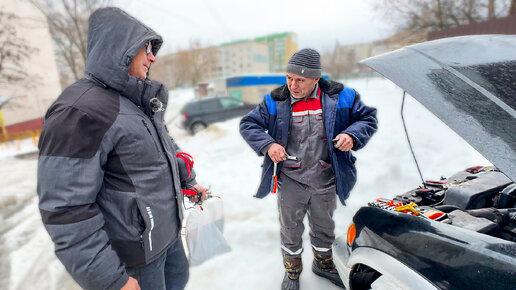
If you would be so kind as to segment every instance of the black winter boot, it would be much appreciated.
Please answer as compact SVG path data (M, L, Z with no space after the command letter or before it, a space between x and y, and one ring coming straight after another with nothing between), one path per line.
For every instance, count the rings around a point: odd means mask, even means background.
M312 270L316 275L320 276L329 280L336 285L340 287L345 288L343 283L333 262L332 254L324 255L318 253L314 251L314 260L312 266Z
M286 271L281 287L282 290L299 290L299 277L302 270L302 264L301 257L297 258L291 258L284 255L283 260Z

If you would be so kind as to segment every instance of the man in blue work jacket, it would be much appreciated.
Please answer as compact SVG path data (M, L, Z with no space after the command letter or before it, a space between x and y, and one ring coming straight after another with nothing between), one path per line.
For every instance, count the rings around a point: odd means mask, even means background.
M276 89L264 97L264 101L242 119L240 129L242 136L257 153L265 156L261 182L256 197L262 198L270 192L272 175L278 175L278 204L281 227L281 246L286 273L282 283L282 289L299 289L299 277L302 270L301 256L302 248L303 219L307 212L311 229L310 236L314 257L312 269L315 274L326 278L337 285L344 287L333 262L331 246L335 240L333 214L338 196L343 205L356 181L355 157L349 151L362 149L377 129L376 109L364 105L356 91L341 84L321 78L320 54L312 49L302 49L292 56L287 67L287 84Z

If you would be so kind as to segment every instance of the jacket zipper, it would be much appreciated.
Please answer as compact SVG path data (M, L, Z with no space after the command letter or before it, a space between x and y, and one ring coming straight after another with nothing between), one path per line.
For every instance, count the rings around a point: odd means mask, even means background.
M327 142L329 149L328 153L332 164L334 163L332 160L332 154L333 150L336 150L333 147L333 139L328 139L328 135L326 133L329 128L326 128L326 124L325 120L326 120L325 116L325 112L326 112L324 108L325 106L325 101L324 94L321 90L320 101L321 101L322 115L323 127L324 125L325 133L324 131L327 141ZM334 132L334 127L333 130Z
M148 125L145 121L145 120L141 119L143 120L141 120L144 125L146 128L152 139L155 146L157 152L160 153L160 151L158 145L157 145L152 133Z
M169 164L172 175L173 177L173 172L174 170L172 168L173 164L169 161L167 156L166 156L167 160L167 161ZM179 197L181 198L182 204L184 209L186 209L185 201L183 196ZM147 124L143 119L142 121L150 134L151 134L152 137L152 134ZM180 192L178 193L175 194L177 195L182 195L182 192ZM154 121L154 117L150 117L151 121ZM157 128L156 130L158 135L160 134ZM182 207L178 206L178 210L181 210L181 208ZM178 199L179 199L176 195L176 201ZM156 147L157 149L157 145L155 142ZM175 185L173 185L174 187L175 189ZM165 128L166 130L166 125ZM166 153L164 154L167 155ZM168 133L168 130L167 131ZM158 137L159 139L159 136ZM154 138L153 139L154 141Z

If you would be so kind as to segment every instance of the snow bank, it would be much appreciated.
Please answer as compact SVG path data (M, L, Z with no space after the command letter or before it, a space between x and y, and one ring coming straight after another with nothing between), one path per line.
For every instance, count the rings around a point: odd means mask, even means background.
M32 155L36 154L38 150L37 145L30 137L26 139L18 140L9 141L11 142L0 143L0 159L10 158L18 156L23 156Z

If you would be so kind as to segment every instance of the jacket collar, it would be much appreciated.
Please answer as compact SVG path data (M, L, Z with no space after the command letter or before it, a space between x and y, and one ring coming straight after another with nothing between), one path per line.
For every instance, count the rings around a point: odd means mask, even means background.
M321 91L331 96L332 95L337 94L344 89L344 85L340 83L320 78L318 84L321 89ZM290 92L286 84L284 85L279 87L271 91L271 96L274 100L279 101L283 101L289 98L290 96Z
M316 84L314 89L311 94L311 95L306 98L295 98L291 93L290 96L291 104L293 104L303 100L305 100L305 101L312 98L315 99L319 99L320 97L319 85L317 84Z
M152 81L148 79L144 80L131 76L130 76L125 89L120 93L132 102L148 116L153 118L155 114L163 114L168 102L168 93L165 87L160 83L156 81Z

